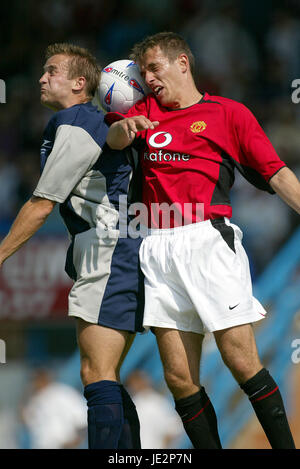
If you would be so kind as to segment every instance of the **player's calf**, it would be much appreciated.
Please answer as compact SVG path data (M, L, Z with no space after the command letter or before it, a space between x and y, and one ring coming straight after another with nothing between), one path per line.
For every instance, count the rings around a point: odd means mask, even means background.
M258 418L273 449L295 449L295 445L293 439L289 426L284 405L279 388L276 383L267 370L264 368L252 377L252 378L241 384L241 387L248 396L251 403Z
M88 436L90 449L116 449L120 448L134 449L140 447L139 432L139 422L135 407L130 397L118 381L118 372L126 351L128 342L132 343L132 338L128 332L116 330L77 320L77 335L81 359L81 378L84 385L84 394L87 400L88 410Z
M185 430L193 445L197 449L220 449L222 448L218 432L217 423L217 418L212 404L203 387L199 391L187 397L175 401L176 407L175 407L182 420Z
M88 384L84 389L84 395L87 399L88 411L88 441L90 449L138 449L141 447L140 440L140 428L139 421L135 406L128 393L120 383L108 380L104 380Z

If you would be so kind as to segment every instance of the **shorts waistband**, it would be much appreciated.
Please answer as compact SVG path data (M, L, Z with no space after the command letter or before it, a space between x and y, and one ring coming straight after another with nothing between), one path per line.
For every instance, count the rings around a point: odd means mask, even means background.
M158 235L162 236L165 235L169 235L196 230L208 229L206 228L221 223L231 223L227 217L220 217L218 218L205 220L197 223L193 223L172 228L160 229L153 229L145 228L145 232L147 236Z

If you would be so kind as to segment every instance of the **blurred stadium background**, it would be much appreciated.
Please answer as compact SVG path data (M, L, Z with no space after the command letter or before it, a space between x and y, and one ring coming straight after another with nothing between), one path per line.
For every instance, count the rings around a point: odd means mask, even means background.
M44 50L49 43L65 41L88 47L94 52L103 66L116 59L127 58L131 46L146 35L165 30L173 30L183 35L189 42L196 58L198 89L243 102L253 111L282 159L300 177L300 105L292 102L292 81L300 78L300 0L98 0L97 0L13 0L1 4L1 43L0 78L6 82L6 104L0 104L0 238L6 234L18 210L30 196L39 176L39 148L44 127L52 113L39 105L39 81L44 61ZM0 338L6 342L6 363L0 363L0 448L26 448L18 407L30 382L30 371L42 363L55 371L57 380L65 382L81 390L74 322L67 318L67 294L71 284L64 272L64 259L68 242L65 229L56 211L32 241L5 263L0 275ZM250 258L255 294L270 311L269 318L256 326L258 346L263 360L281 386L296 441L300 448L300 363L292 359L293 341L300 338L300 238L299 217L277 197L258 191L237 175L232 197L234 221L244 231L244 245ZM212 339L208 336L205 341L202 371L202 380L211 395L218 415L221 438L225 448L269 448L268 444L245 398L221 362ZM162 371L153 335L138 336L124 365L123 373L124 379L134 368L142 369L148 373L155 387L169 399L169 394L163 383ZM188 441L183 437L178 443L178 448L188 448Z

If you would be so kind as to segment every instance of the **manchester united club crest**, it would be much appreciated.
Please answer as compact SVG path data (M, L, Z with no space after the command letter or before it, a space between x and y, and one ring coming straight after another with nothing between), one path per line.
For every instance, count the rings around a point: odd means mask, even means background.
M206 122L202 121L196 121L198 122L194 122L190 127L190 130L194 133L199 133L205 130L207 126Z

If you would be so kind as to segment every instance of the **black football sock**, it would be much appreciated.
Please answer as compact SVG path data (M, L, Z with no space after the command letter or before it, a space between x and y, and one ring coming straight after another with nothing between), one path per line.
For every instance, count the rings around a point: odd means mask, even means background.
M141 449L140 434L140 424L136 408L130 396L124 387L121 384L121 391L123 403L124 421L121 434L119 440L118 449Z
M263 428L272 448L275 449L295 449L295 446L286 415L283 401L278 387L276 383L265 368L262 368L256 375L240 386L248 396L259 421Z
M106 380L88 384L84 389L84 395L87 399L88 411L88 441L89 449L118 449L119 440L124 422L123 404L120 386L117 382Z
M190 396L175 401L175 408L182 420L184 428L195 449L220 449L222 448L218 432L216 415L212 404L203 387L201 387L200 391Z

